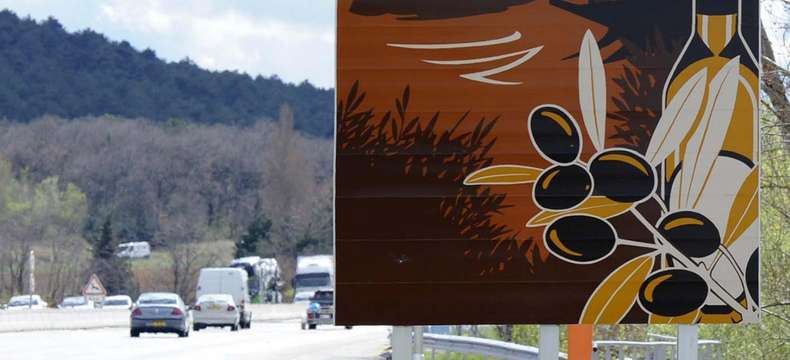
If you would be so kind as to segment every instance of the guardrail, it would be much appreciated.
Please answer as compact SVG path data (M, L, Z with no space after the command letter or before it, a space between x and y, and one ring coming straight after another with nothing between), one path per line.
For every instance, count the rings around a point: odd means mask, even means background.
M425 333L421 341L424 348L430 349L431 360L433 360L437 351L481 356L507 360L515 359L532 360L538 360L538 348L534 347L487 339L471 337ZM655 360L673 360L677 358L676 345L676 338L669 336L649 334L649 338L659 339L659 341L595 341L593 348L593 360L630 360L634 359ZM699 360L722 360L722 346L720 341L714 340L699 340ZM567 355L560 353L560 359L567 359Z
M90 309L84 310L73 310L45 309L43 310L0 310L0 333L5 332L34 331L86 329L129 327L129 310ZM254 304L250 306L253 313L253 322L294 320L300 318L305 310L305 304Z
M487 339L461 336L432 334L427 333L423 335L423 347L431 350L431 359L434 359L436 351L441 351L449 353L457 353L487 357L491 357L506 360L538 360L538 348L529 346ZM559 359L567 359L566 354L560 354Z
M650 341L646 342L630 341L598 341L594 342L593 351L593 360L610 360L614 359L623 360L629 360L635 358L649 360L672 360L677 359L677 344L673 337L651 335L648 336L670 341ZM714 340L699 340L699 360L721 360L722 356L721 351L721 345L720 341Z

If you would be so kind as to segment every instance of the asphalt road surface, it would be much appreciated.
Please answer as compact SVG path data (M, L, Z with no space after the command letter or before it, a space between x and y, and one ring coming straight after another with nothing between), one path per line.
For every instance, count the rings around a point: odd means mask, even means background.
M252 328L231 332L227 329L207 329L191 333L187 339L168 334L144 334L139 338L130 338L128 328L106 328L102 329L5 333L0 334L0 358L5 360L18 359L99 359L103 360L116 359L187 359L198 360L202 359L311 360L373 360L385 349L388 343L388 327L356 327L350 330L339 327L324 326L314 330L301 330L298 322L253 323Z

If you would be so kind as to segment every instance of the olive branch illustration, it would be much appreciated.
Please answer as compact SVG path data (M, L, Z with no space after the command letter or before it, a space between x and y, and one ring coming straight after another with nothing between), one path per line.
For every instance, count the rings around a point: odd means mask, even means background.
M639 247L650 251L626 262L609 274L598 286L588 300L579 319L580 323L619 323L636 303L649 315L651 323L693 323L702 320L701 308L717 298L732 310L731 322L754 321L759 317L756 289L748 285L757 282L757 249L753 252L745 271L737 262L729 249L757 220L758 166L753 165L730 206L728 223L724 233L700 211L705 189L710 183L733 114L739 81L739 58L732 59L709 79L708 69L701 69L682 86L663 111L644 154L625 148L606 148L606 77L600 51L592 33L589 29L585 34L580 49L578 82L581 113L587 135L596 152L587 162L581 160L582 140L578 123L569 112L557 105L546 104L536 107L528 117L529 137L541 156L554 165L544 169L520 165L494 165L475 171L466 177L464 184L469 186L531 184L534 202L542 210L526 223L526 227L544 227L543 240L548 251L558 259L580 265L596 263L609 256L619 246ZM627 213L633 215L653 236L653 242L622 239L608 219ZM660 172L666 158L683 150L675 185L663 199L659 192ZM725 267L738 280L739 293L733 294L714 275L714 270ZM655 223L648 220L636 206L649 201L661 207L661 217Z

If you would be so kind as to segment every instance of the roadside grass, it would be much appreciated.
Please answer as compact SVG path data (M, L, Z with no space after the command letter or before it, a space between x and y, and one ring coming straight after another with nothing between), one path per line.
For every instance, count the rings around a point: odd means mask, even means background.
M154 248L149 258L130 260L131 270L141 291L170 291L173 283L173 260L170 254L166 250ZM198 243L198 253L207 254L212 258L212 262L208 266L227 266L232 258L233 246L233 241L227 240L216 240Z

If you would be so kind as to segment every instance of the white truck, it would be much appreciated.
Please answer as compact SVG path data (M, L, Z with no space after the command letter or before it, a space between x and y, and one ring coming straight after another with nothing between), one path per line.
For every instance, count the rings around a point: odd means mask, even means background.
M334 290L334 264L332 255L316 255L314 256L298 256L296 272L293 282L293 286L295 291L294 302L307 302L319 290Z
M139 258L148 258L151 254L151 250L149 242L141 241L143 242L132 242L122 243L118 245L118 251L116 256L122 258L128 258L132 259Z
M200 298L202 295L217 294L224 294L231 295L239 309L240 317L239 324L242 329L251 328L252 313L248 305L250 304L250 297L248 287L248 279L247 272L241 268L205 268L200 271L196 293L196 298Z
M282 297L281 292L282 285L281 280L281 270L277 261L275 258L262 258L258 256L249 256L235 259L230 263L230 267L239 268L243 269L247 272L248 278L250 296L253 297L260 295L262 302L279 303Z

